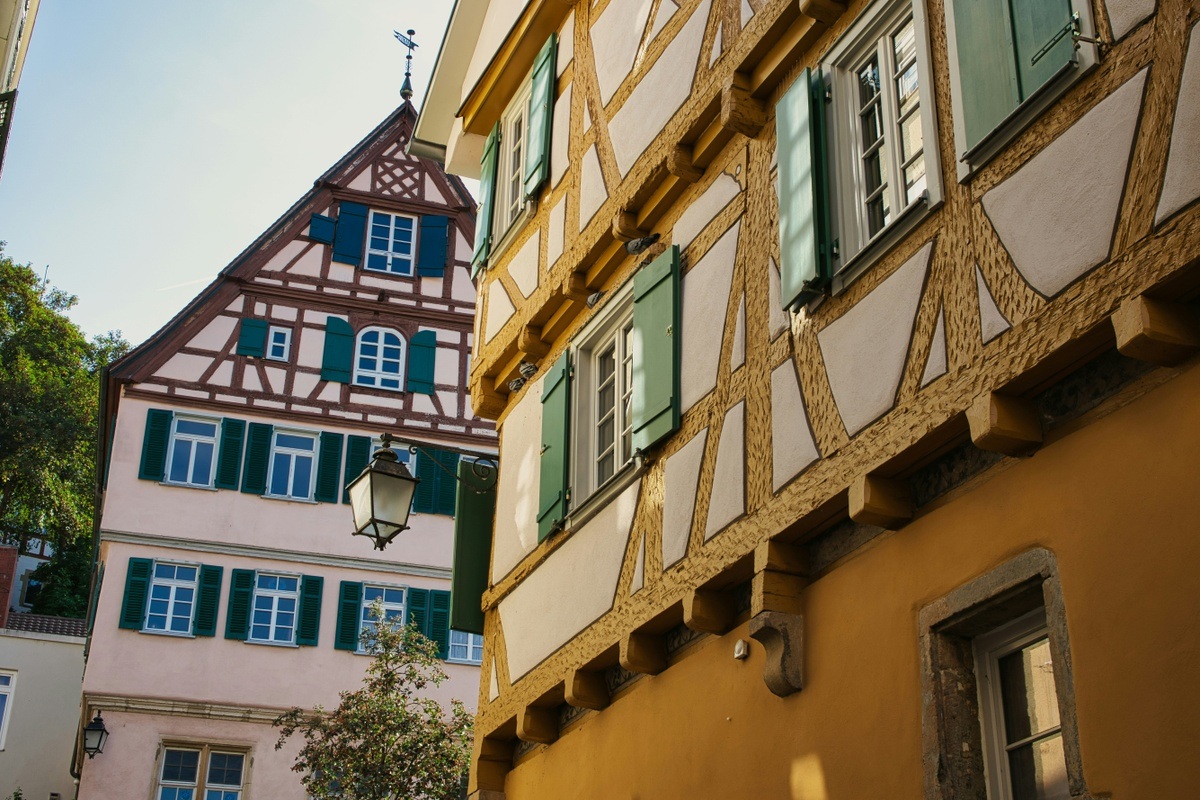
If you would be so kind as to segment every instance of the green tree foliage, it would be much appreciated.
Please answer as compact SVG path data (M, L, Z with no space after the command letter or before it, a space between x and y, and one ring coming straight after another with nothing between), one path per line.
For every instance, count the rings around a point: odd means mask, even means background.
M341 692L339 707L327 713L320 705L310 712L295 707L274 721L281 733L275 749L281 749L290 737L299 732L305 740L292 769L300 774L308 795L319 800L396 800L412 798L454 800L460 796L460 780L469 765L473 720L461 701L453 700L448 711L424 694L428 688L440 685L447 677L436 656L438 646L413 628L385 622L376 631L364 630L364 642L374 654L359 690ZM377 605L375 618L380 619L382 609Z

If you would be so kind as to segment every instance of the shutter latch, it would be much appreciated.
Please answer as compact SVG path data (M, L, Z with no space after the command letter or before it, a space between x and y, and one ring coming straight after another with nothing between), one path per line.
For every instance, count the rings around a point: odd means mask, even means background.
M1082 35L1080 28L1080 18L1078 13L1073 13L1066 25L1055 33L1048 42L1041 47L1031 58L1030 65L1033 66L1052 50L1055 45L1069 34L1077 50L1079 41L1102 46L1109 44L1101 39Z

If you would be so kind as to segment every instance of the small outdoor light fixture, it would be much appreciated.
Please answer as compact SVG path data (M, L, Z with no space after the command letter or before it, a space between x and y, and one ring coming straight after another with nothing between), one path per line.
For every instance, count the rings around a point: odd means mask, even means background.
M372 540L376 549L381 551L399 534L406 529L416 486L419 482L399 460L390 446L393 437L386 433L381 437L383 446L375 453L372 462L347 486L355 527L354 535L362 535Z
M97 710L94 719L86 725L83 731L84 744L83 748L89 759L102 752L109 735L102 719L100 710Z

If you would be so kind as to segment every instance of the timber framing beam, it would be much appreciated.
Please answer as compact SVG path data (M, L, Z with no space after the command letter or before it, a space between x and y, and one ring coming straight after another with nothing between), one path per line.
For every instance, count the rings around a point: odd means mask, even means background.
M1171 366L1200 350L1200 325L1195 308L1184 304L1152 299L1143 295L1125 300L1111 318L1118 349L1125 356L1160 365Z

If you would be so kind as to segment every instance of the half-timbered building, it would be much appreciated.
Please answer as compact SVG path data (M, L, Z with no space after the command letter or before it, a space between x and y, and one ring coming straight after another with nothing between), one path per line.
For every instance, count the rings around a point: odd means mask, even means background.
M475 220L474 203L460 180L446 175L437 163L404 153L417 115L406 100L159 332L108 369L103 380L97 576L83 699L83 723L100 713L111 735L103 755L82 761L81 798L304 798L300 777L291 771L298 741L277 752L272 721L288 707L336 706L339 691L357 687L368 659L359 634L373 623L371 603L381 600L386 617L413 623L437 643L450 681L429 691L443 703L456 696L474 704L482 645L478 636L448 628L456 470L462 454L495 453L494 424L473 414L465 389L473 340L475 293L469 266ZM408 530L381 553L354 531L344 486L366 466L383 431L420 447L398 451L419 480Z

